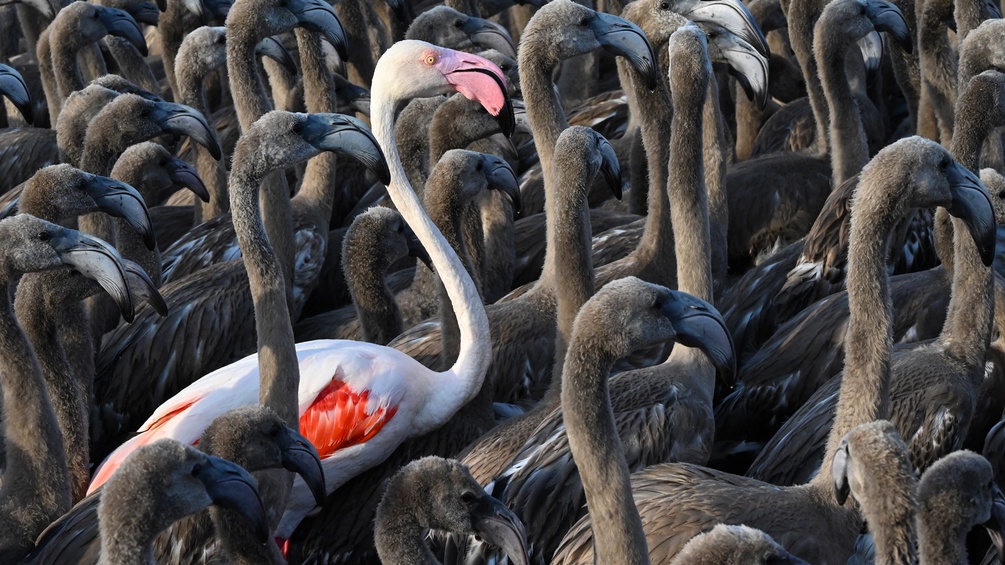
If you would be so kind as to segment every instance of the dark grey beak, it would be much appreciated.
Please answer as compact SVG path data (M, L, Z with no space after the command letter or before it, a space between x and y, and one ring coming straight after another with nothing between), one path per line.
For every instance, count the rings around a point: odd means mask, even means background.
M0 220L2 220L15 215L18 213L18 205L19 201L18 197L11 201L5 206L0 210Z
M486 494L474 501L470 508L473 528L477 536L485 541L502 549L514 565L530 565L525 531L521 522L510 510L497 500Z
M208 455L206 463L198 467L195 477L205 485L206 491L215 505L235 511L244 516L253 527L257 539L262 542L267 542L270 533L265 510L260 497L255 479L243 468L227 460Z
M344 61L348 60L348 46L345 32L341 23L331 5L321 0L289 0L287 7L296 17L300 25L310 31L320 33L335 49L340 58Z
M878 71L882 60L883 52L883 43L881 35L876 30L868 34L857 42L863 57L863 61L867 72L871 74Z
M844 505L850 494L850 486L847 475L849 454L847 438L843 438L841 443L836 453L832 462L832 474L835 490L835 497L839 505Z
M983 525L987 531L996 550L1000 562L1005 562L1005 496L996 484L993 493L993 498L991 514L991 518Z
M986 11L986 19L999 19L1003 18L1000 6L997 1L991 0L984 0L984 7Z
M103 241L74 230L65 228L50 239L50 245L59 255L63 263L75 269L85 276L97 282L111 297L123 314L123 318L130 323L134 317L134 308L125 273L119 253Z
M98 11L99 17L105 27L107 33L113 35L127 39L144 57L148 54L146 42L138 23L128 12L113 8L101 7Z
M158 23L161 10L151 2L132 2L126 4L126 11L139 23L156 26Z
M514 211L514 218L519 218L521 211L521 203L519 186L519 182L515 173L509 163L497 156L484 153L482 158L485 164L485 170L488 172L486 178L490 189L500 190L508 196L512 204Z
M295 62L290 54L285 48L279 39L275 37L266 37L257 44L255 52L259 54L270 58L279 63L290 74L295 76L298 72Z
M18 110L29 125L33 124L32 104L27 86L22 76L13 68L6 65L0 64L0 93L8 98Z
M697 0L690 6L680 10L680 14L697 23L703 22L717 25L728 30L748 43L765 58L770 57L770 52L764 35L754 17L743 3L738 0Z
M342 76L337 74L333 74L338 99L343 103L347 105L347 109L355 111L363 114L369 116L371 97L370 92L365 88L357 85Z
M276 439L282 453L282 464L284 468L301 476L314 496L318 506L323 506L326 495L325 479L319 454L311 442L299 433L287 426Z
M910 53L913 49L913 43L906 20L900 10L893 4L880 0L867 0L866 7L866 14L872 23L876 31L889 33L906 52Z
M210 195L196 169L186 162L177 158L172 158L166 166L170 177L175 186L188 188L192 192L203 202L210 202Z
M390 183L390 174L387 161L377 141L367 127L358 119L340 114L318 114L307 114L300 133L303 139L318 149L324 151L332 151L355 158L376 174L379 180L386 185Z
M151 120L159 123L165 132L188 136L201 145L207 148L216 161L222 158L222 150L214 131L209 125L202 113L195 109L185 105L167 102L157 102L154 109L151 113Z
M729 67L729 74L738 81L749 99L754 101L760 109L766 105L768 94L769 60L749 43L732 32L723 28L719 28L708 34L712 59L718 62L726 62Z
M122 262L126 273L126 278L131 293L144 302L148 303L161 317L165 317L168 313L168 307L164 299L144 269L137 264L124 258ZM124 318L127 314L123 312Z
M422 261L430 270L434 269L431 259L427 251L418 238L406 223L404 227L406 231L405 235L407 244L408 254L413 257Z
M598 135L598 150L602 159L600 170L612 192L618 200L622 200L624 183L621 172L619 160L613 148L606 139Z
M466 33L471 41L484 49L494 49L507 56L514 59L517 57L517 49L508 31L498 24L481 18L469 17L462 25L461 29Z
M95 175L91 175L89 181L83 186L85 190L100 210L112 216L122 218L142 237L147 248L153 250L156 246L155 237L146 203L138 191L129 185L115 179Z
M735 385L736 365L735 350L732 338L722 317L714 307L705 301L686 293L675 291L670 292L676 300L668 300L664 307L664 311L673 325L677 342L688 347L696 347L705 352L716 369L719 376L726 385L731 388Z
M648 89L653 90L659 83L659 79L654 51L646 36L638 26L619 17L604 13L598 12L591 25L597 39L604 48L616 55L625 57L636 70L645 77Z
M984 264L990 266L994 259L996 240L996 226L993 207L987 189L975 174L954 161L945 171L953 199L951 204L947 209L951 215L962 220L966 225L978 248Z

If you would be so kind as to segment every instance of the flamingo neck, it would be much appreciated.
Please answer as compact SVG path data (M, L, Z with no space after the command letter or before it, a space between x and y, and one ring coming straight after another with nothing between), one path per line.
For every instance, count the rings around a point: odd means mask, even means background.
M490 360L492 347L487 316L478 291L458 256L449 246L445 238L426 214L408 182L397 151L394 123L396 101L382 95L383 81L375 81L372 93L371 129L387 157L391 175L388 193L397 208L427 251L455 310L460 333L460 346L457 360L446 373L457 377L463 393L439 406L431 405L432 409L452 413L476 396L482 385ZM440 385L438 389L451 388Z
M193 144L196 152L195 165L210 197L209 202L196 202L194 208L195 226L229 211L229 198L227 186L227 173L224 159L217 161L202 144ZM204 77L193 72L190 67L178 68L177 76L170 72L166 72L173 91L181 102L198 110L206 119L211 131L215 134L215 130L205 93ZM165 52L164 58L166 67L167 56Z
M820 30L816 35L814 49L818 60L820 76L824 88L829 120L829 144L831 155L833 186L840 186L844 181L858 173L869 160L866 138L859 111L846 75L845 64L847 45L828 36L826 24L829 20L817 26ZM818 139L822 135L818 132Z

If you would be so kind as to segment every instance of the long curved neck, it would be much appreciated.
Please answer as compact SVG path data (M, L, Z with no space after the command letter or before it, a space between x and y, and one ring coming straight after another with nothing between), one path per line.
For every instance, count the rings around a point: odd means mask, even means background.
M122 76L131 82L150 92L159 92L160 88L158 82L149 66L143 57L131 43L124 38L113 36L106 36L104 42L115 61Z
M707 299L711 303L715 304L714 295L725 287L728 267L727 250L728 205L725 180L728 163L732 161L732 152L728 130L721 112L719 103L718 82L710 79L703 108L702 137L704 161L704 177L706 186L711 258L711 270L714 288L713 296ZM745 95L738 93L738 100L745 99ZM741 104L737 104L738 112Z
M526 113L531 125L536 148L539 156L544 179L545 191L545 208L546 218L554 214L553 167L554 148L559 136L568 126L552 77L553 72L559 62L549 46L540 42L532 35L525 34L520 51L519 64L521 85L525 98ZM554 288L557 276L555 251L549 247L546 251L543 270L536 286Z
M391 175L388 192L392 200L427 251L435 268L440 275L457 316L461 337L458 359L448 372L458 377L463 388L462 394L455 396L453 391L443 390L444 394L451 394L451 401L444 403L443 410L455 409L471 400L480 389L490 360L491 342L487 317L477 289L458 257L449 246L443 236L422 209L421 204L409 185L397 154L394 130L395 100L380 95L378 82L372 95L372 110L371 117L374 134L388 159Z
M992 268L983 264L976 245L962 220L954 219L954 266L952 290L946 319L940 337L948 352L964 361L970 370L969 375L977 381L972 384L978 388L984 373L984 363L991 336L994 302Z
M952 138L953 131L954 107L957 96L957 73L958 55L950 44L946 24L953 16L953 2L939 1L925 3L921 16L918 44L921 70L923 74L925 94L932 105L939 124L941 141L945 146Z
M835 418L829 437L823 464L812 484L832 489L831 462L842 439L854 426L889 417L889 388L892 339L891 303L886 263L890 231L899 219L888 204L872 201L893 190L892 182L874 178L883 174L877 172L881 167L875 166L867 174L863 174L856 192L855 205L852 211L847 280L849 311L848 329L845 340L845 365Z
M227 172L224 160L217 160L213 158L208 149L199 144L193 144L196 152L195 163L196 169L210 196L209 203L198 202L195 207L195 225L214 218L229 211L229 198L227 188ZM211 131L215 136L215 129L205 94L204 77L195 73L195 66L180 66L175 74L167 71L167 55L166 50L164 54L165 74L169 77L177 100L200 111L206 119ZM180 5L180 2L171 2L168 6ZM166 16L167 12L160 17Z
M637 248L632 252L632 257L643 265L643 271L650 270L643 277L655 283L673 285L675 276L675 261L670 251L673 247L673 230L667 186L669 149L667 141L670 136L672 119L674 114L666 87L661 83L654 91L644 87L644 80L628 62L618 57L617 68L630 106L640 118L641 135L648 165L649 181L647 214L642 236Z
M557 398L562 380L561 376L568 345L571 340L575 318L582 306L594 294L594 277L591 246L592 234L589 216L588 197L597 169L584 162L578 162L557 170L555 193L560 201L554 211L554 220L547 223L547 247L557 251L555 265L562 278L556 289L557 324L554 368L548 394ZM581 155L587 150L583 148L578 151Z
M928 565L957 565L969 563L966 548L966 539L970 524L964 524L957 520L947 519L943 505L933 504L931 509L924 501L919 505L918 518L918 540L921 563Z
M88 404L78 378L70 364L60 340L57 324L60 318L59 311L63 305L57 300L47 300L47 295L61 292L63 288L53 287L64 282L59 278L69 273L59 271L44 273L28 273L21 278L16 293L15 310L26 335L34 347L63 440L66 460L70 476L70 488L73 502L85 497L90 477L89 470L89 451L87 425Z
M36 49L36 55L40 77L45 95L50 118L50 124L55 125L62 108L63 100L59 94L59 88L55 74L50 41L51 30L45 29L39 37Z
M490 135L495 131L488 131L481 114L469 111L473 102L458 94L450 98L439 107L434 114L429 126L429 162L431 166L435 165L446 152L452 149L462 149L474 142ZM498 132L498 127L490 127Z
M6 518L0 525L0 539L7 547L23 547L26 553L45 525L69 509L71 502L69 474L64 456L63 442L38 361L24 333L18 324L9 300L10 278L3 278L0 288L0 343L0 365L4 368L0 388L6 413L4 432L7 447L5 479L0 487L0 511ZM29 506L33 508L32 512L22 511Z
M816 136L815 146L819 155L827 155L831 149L829 146L830 140L828 136L830 121L827 98L818 73L818 61L814 54L814 27L826 3L822 0L791 0L787 16L791 46L805 78L808 95L816 124Z
M859 506L875 542L875 565L900 565L917 563L916 535L917 507L916 499L917 481L913 474L913 467L908 464L900 466L897 461L890 461L891 453L886 453L876 458L883 463L883 468L867 469L870 493L882 495L865 498L859 501ZM897 459L907 463L908 453L896 453ZM878 463L870 462L870 467ZM927 565L929 561L921 560Z
M77 62L77 56L83 47L90 42L79 34L60 26L49 33L49 39L53 69L58 91L57 95L59 100L64 100L71 93L81 89L85 86L81 72Z
M815 27L824 33L818 33L814 40L814 48L829 111L829 139L831 155L833 185L837 186L860 171L869 159L865 135L858 109L845 70L846 46L842 37L838 37L835 29L833 34L826 26L821 24Z
M640 516L633 500L627 463L621 454L623 450L611 407L607 376L616 358L607 345L610 340L588 334L583 340L577 332L577 338L571 345L567 356L562 380L566 380L561 393L563 416L571 451L580 474L587 500L587 505L593 521L594 545L596 563L615 564L638 564L649 563L648 549Z
M374 539L380 561L385 565L440 565L424 540L429 529L418 523L417 518L423 510L415 507L414 500L419 497L413 492L404 492L403 485L393 481L384 495L385 499L378 511L378 518L375 524ZM395 500L392 508L382 508L389 505L387 500Z
M390 265L387 257L371 249L354 247L352 240L347 238L342 256L343 271L361 329L362 341L385 345L402 332L402 316L392 293L385 282L386 272Z
M406 104L400 112L396 127L396 132L399 142L399 148L403 166L406 172L406 177L420 198L424 198L424 191L428 178L428 172L436 163L428 160L429 137L428 132L436 109L446 100L442 97L433 97L429 98L415 99Z

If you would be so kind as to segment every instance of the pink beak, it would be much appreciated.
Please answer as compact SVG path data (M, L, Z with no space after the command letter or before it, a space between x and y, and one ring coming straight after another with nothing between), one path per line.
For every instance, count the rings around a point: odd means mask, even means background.
M437 65L448 82L459 92L469 99L478 102L490 113L499 119L503 133L510 137L515 127L515 120L512 103L507 93L507 83L504 74L494 63L476 55L447 49L442 49Z

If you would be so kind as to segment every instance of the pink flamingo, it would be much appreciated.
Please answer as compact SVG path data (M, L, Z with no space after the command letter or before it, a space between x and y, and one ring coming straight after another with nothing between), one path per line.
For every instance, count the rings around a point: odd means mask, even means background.
M413 40L397 42L377 62L371 95L371 116L373 133L387 157L391 180L387 190L396 206L426 248L454 306L461 334L460 352L455 364L444 372L433 372L398 350L367 343L339 340L321 340L295 345L297 364L275 361L293 351L292 331L285 340L289 319L281 289L280 270L263 268L258 261L275 261L258 246L268 247L257 203L257 184L251 198L241 196L252 189L231 184L232 208L252 288L259 331L259 349L269 355L253 355L206 375L163 404L138 431L142 432L110 455L91 483L91 491L107 480L130 451L167 436L192 445L213 419L231 409L258 402L260 389L299 372L299 407L301 433L313 442L322 458L328 493L349 479L384 460L401 442L439 427L479 392L490 360L491 347L488 321L476 288L454 252L426 214L406 178L397 150L394 127L396 107L414 97L428 97L456 91L478 102L502 121L504 131L511 132L514 121L503 73L496 65L480 57ZM285 539L316 503L308 487L297 478L276 535ZM280 290L272 300L258 300L262 293L275 293L276 284ZM253 269L272 273L253 274Z

